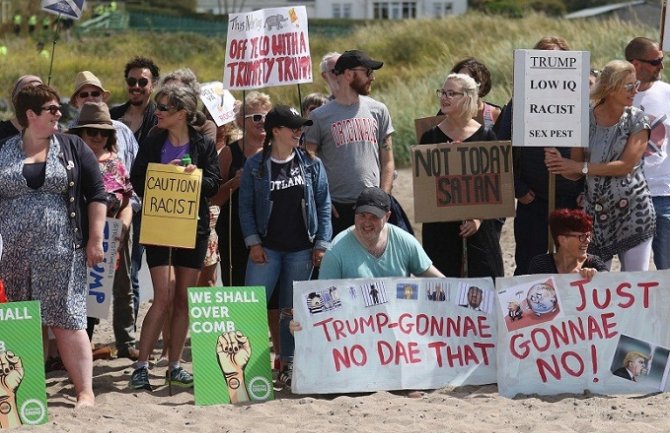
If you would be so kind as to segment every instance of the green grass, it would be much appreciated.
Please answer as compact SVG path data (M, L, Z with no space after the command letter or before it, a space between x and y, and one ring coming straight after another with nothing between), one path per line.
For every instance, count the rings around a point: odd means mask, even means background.
M414 118L433 115L439 107L434 92L442 83L452 65L465 56L475 56L487 65L492 74L493 89L486 99L502 106L511 97L513 49L530 48L542 37L548 35L562 35L569 43L572 50L591 50L592 66L600 67L610 60L623 57L623 49L629 40L636 36L658 37L658 29L631 25L615 20L588 20L570 21L534 14L521 19L514 19L470 13L462 16L438 20L385 21L359 27L348 36L338 38L315 35L309 38L314 68L314 83L300 86L302 95L327 89L318 74L318 64L321 56L328 51L358 48L367 51L373 58L383 60L386 64L376 75L372 96L386 103L390 110L396 130L394 145L397 165L408 165L408 146L415 143ZM70 96L76 72L87 69L93 71L112 92L112 102L124 102L123 68L128 59L137 54L153 58L164 73L185 66L194 70L202 82L222 79L224 62L225 40L181 33L161 34L128 32L122 35L91 37L70 42L59 41L56 45L52 83L62 94ZM9 50L8 57L0 57L0 87L6 95L15 79L25 73L36 73L46 79L50 62L38 56L31 40L8 38L6 44ZM295 85L265 89L276 102L298 105L298 93Z

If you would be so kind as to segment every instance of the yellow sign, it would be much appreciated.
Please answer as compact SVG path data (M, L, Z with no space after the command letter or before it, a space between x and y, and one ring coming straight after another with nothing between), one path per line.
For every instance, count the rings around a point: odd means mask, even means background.
M147 170L142 210L142 220L140 234L140 244L186 248L194 248L196 236L202 177L202 170L197 169L191 173L185 173L183 167L154 163L149 163Z

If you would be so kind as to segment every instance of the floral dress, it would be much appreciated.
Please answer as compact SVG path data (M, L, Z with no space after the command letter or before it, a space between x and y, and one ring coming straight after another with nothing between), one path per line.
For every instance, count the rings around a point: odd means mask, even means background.
M594 219L593 238L589 248L589 253L599 256L603 261L608 261L615 255L626 251L651 238L655 231L655 213L650 192L643 173L643 160L641 160L630 173L624 176L587 176L585 193L586 199L586 211ZM630 136L644 129L651 129L645 113L634 107L627 107L616 125L607 127L601 126L596 123L592 107L590 113L589 148L587 160L592 163L605 163L620 160Z
M86 328L86 294L87 290L85 252L83 248L74 248L74 233L68 217L66 202L68 183L66 170L59 158L61 147L54 136L51 141L46 160L45 177L43 185L35 190L29 187L23 174L25 156L22 149L21 135L8 139L0 149L0 232L3 236L4 250L0 263L0 275L4 278L8 300L13 301L39 300L41 304L41 315L43 325L76 330Z

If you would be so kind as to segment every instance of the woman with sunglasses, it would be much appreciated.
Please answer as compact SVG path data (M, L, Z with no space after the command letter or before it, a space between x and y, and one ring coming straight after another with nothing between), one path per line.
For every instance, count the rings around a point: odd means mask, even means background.
M424 223L422 234L424 248L436 267L448 277L498 277L504 274L501 248L498 239L498 220L486 219L471 219L462 221ZM495 140L495 134L488 128L478 122L474 118L478 111L478 86L475 80L467 74L448 74L442 87L435 92L440 100L441 112L446 116L438 125L425 132L420 139L420 144L447 143L463 143ZM467 263L464 263L464 239L467 239Z
M147 169L149 162L178 165L187 154L193 162L185 167L185 172L191 172L198 168L202 170L202 179L195 249L174 248L146 245L146 257L154 288L154 298L142 324L138 360L129 385L135 389L151 389L148 373L148 359L156 343L171 306L169 350L168 354L169 368L166 374L166 381L176 386L193 387L193 376L179 365L188 329L187 295L186 288L195 286L207 251L209 232L209 213L207 201L218 189L220 178L214 141L193 129L205 122L204 114L197 110L198 95L188 86L170 84L161 88L155 97L158 126L164 131L148 137L140 149L131 173L131 180L138 195L143 197Z
M577 180L585 176L585 210L594 220L593 238L589 251L605 260L609 269L614 255L618 255L622 271L646 271L649 267L652 239L655 229L655 213L650 193L643 172L643 156L646 149L650 131L648 119L644 112L632 106L634 97L639 87L634 67L631 63L619 60L612 60L604 67L590 94L591 104L590 114L589 149L575 148L571 149L571 158L563 158L555 148L546 148L545 161L549 171L572 180Z
M4 239L4 253L0 262L0 274L5 279L7 296L10 301L40 300L42 324L51 329L54 335L65 367L75 387L78 408L95 404L92 386L92 351L86 332L87 265L92 267L103 260L102 242L106 208L106 195L97 161L94 154L78 136L57 133L58 123L61 117L58 94L51 87L41 84L23 88L14 99L17 118L24 131L0 143L0 230Z
M87 102L82 107L76 125L70 128L69 132L82 138L95 155L98 161L107 196L107 217L120 219L122 223L121 240L127 235L132 221L133 211L130 202L133 192L129 179L129 173L123 161L117 151L115 127L113 126L107 105L103 103ZM100 320L89 317L87 331L90 340L92 338L94 327Z
M551 234L556 248L556 252L536 256L530 261L528 274L555 274L578 273L585 278L592 279L598 271L607 271L607 266L599 257L586 253L592 238L593 219L583 211L576 209L557 209L550 214L549 223Z
M303 126L312 124L311 120L305 119L293 108L283 105L272 108L265 118L265 138L262 151L247 160L242 176L239 195L239 215L242 231L249 253L245 281L245 286L264 286L269 301L278 283L281 374L279 381L290 387L291 382L294 341L289 331L289 323L292 318L293 294L293 281L309 280L314 266L319 266L332 237L330 198L325 168L319 159L311 155L300 147Z

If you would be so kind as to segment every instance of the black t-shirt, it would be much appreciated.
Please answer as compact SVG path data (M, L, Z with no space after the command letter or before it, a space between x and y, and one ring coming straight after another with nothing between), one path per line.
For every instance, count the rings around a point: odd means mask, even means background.
M292 252L308 249L314 246L309 241L304 216L304 179L294 153L289 161L278 162L271 159L271 172L270 185L272 206L267 235L263 240L263 246L277 251Z

